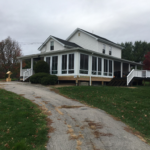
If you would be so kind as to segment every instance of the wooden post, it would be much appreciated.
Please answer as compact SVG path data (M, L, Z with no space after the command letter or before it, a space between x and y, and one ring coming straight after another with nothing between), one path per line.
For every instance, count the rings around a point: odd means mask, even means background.
M20 61L20 76L23 76L22 71L22 58Z
M102 81L102 85L104 85L104 81Z
M78 79L76 77L76 86L78 86Z

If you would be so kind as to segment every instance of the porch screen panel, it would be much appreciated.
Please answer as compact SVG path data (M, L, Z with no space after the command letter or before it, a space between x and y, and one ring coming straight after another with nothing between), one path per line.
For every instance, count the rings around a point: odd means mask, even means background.
M112 60L109 60L109 76L112 76Z
M67 74L67 55L62 55L62 74Z
M101 60L102 62L101 58L98 58L98 75L101 75L101 71L102 65L101 67L102 63Z
M107 76L108 72L108 60L106 59L104 59L104 76Z
M89 59L88 55L82 54L80 54L80 74L88 74L88 57Z
M69 54L69 58L68 69L68 73L70 74L74 73L74 54Z
M58 72L58 67L57 69L58 63L58 56L53 56L52 59L52 74L57 74Z
M97 74L97 57L94 57L93 55L92 60L92 74L95 75Z
M46 57L46 61L49 66L49 73L50 71L50 57Z

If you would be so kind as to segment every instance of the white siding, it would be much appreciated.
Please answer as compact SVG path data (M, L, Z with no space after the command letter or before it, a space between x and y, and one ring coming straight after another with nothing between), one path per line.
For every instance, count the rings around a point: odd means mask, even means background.
M110 46L112 47L111 51L112 51L111 57L112 56L116 57L121 58L121 49L117 48L110 45L105 44L105 54L108 55L109 55L110 47ZM102 53L103 47L103 43L99 42L98 43L98 52Z
M71 42L73 42L86 49L97 51L98 51L98 41L97 41L93 38L83 33L78 31L78 32L75 33L74 36L70 37L72 38L68 40ZM80 36L77 34L80 33Z
M97 40L90 36L82 32L79 31L75 33L69 40L71 42L73 42L86 49L92 50L97 52L102 53L103 47L103 43L97 41ZM112 48L112 56L116 57L121 58L121 49L111 46ZM110 45L106 44L105 45L105 54L109 55ZM80 33L80 36L77 34Z
M54 50L51 50L53 51L56 50L60 50L67 49L62 46L64 45L62 45L56 41L52 39L50 39L42 49L41 52L42 53L51 51L50 47L50 42L53 41L54 41Z

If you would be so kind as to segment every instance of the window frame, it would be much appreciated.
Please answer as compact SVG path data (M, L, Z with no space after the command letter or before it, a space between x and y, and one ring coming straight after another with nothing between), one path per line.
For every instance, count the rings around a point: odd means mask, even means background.
M102 53L105 54L106 52L106 46L107 45L103 44L103 49Z
M105 58L103 60L103 76L105 76L112 77L113 75L113 60ZM107 68L107 71L105 71L105 60L107 60L107 66L106 64ZM110 65L109 67L110 63L109 65L110 62L111 60L111 66L112 64L111 71L110 73L110 67L109 69Z
M54 50L54 41L50 41L50 50ZM53 43L53 44L52 45L52 43Z
M102 58L97 56L92 56L92 64L91 75L95 75L94 76L96 75L97 76L102 76ZM97 62L96 67L96 71L93 70L93 57L97 58L96 59L96 64ZM99 71L99 58L101 60L101 64L100 65L101 71ZM94 73L95 73L96 74L94 74Z
M78 69L79 73L79 74L84 75L88 75L89 73L89 60L90 56L89 58L90 55L84 53L79 53L79 70ZM80 63L81 59L81 54L83 55L87 55L88 57L88 70L82 69L80 69L81 65L80 66L81 61ZM80 71L84 71L82 72L87 71L87 73L81 73Z
M61 74L63 75L74 74L75 73L75 53L65 53L61 55ZM69 55L70 55L73 54L74 55L74 59L73 64L74 62L74 68L73 66L74 69L69 69ZM67 55L67 66L66 70L63 70L62 65L62 57L63 55ZM66 71L66 73L62 73L62 71ZM69 71L73 71L73 73L69 73Z
M54 72L52 71L57 71L56 76L58 73L58 59L59 59L58 55L52 55L54 56L50 56L52 57L51 60L51 74L56 75L52 73ZM53 57L57 57L57 70L53 70Z
M109 55L112 55L112 46L110 46Z
M51 71L51 56L46 56L45 58L47 64L48 62L47 63L47 58L49 58L49 65L48 63L49 66L49 74Z

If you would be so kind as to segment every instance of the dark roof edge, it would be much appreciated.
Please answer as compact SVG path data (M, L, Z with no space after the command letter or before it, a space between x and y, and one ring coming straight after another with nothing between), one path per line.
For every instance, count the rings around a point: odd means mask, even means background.
M122 46L115 43L110 42L99 38L98 41L111 45L121 49L121 50L125 47L122 47Z
M127 62L133 64L139 65L143 66L141 65L143 64L132 61L124 59L119 58L112 56L96 52L91 50L80 48L71 48L73 49L68 49L53 51L44 53L40 53L36 54L28 55L20 57L17 57L17 59L33 58L35 57L42 56L46 56L51 54L55 54L60 53L58 54L62 53L77 51L82 52L80 51L87 53L95 55L94 54L101 56L105 58L107 58L115 60L122 62Z

